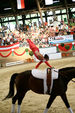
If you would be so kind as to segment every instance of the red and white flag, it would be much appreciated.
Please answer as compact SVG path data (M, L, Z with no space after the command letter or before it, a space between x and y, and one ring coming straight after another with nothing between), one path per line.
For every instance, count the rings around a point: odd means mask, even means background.
M25 5L24 0L17 0L17 9L24 9L25 7Z
M19 42L9 45L5 46L0 46L0 52L2 52L9 51L13 49L18 49L19 47Z

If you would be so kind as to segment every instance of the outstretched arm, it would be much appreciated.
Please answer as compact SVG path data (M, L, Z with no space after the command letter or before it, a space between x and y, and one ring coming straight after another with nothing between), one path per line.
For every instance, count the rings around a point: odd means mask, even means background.
M43 61L40 61L36 66L36 68L35 66L36 70Z
M53 67L46 61L45 62L47 65L48 66L51 68Z

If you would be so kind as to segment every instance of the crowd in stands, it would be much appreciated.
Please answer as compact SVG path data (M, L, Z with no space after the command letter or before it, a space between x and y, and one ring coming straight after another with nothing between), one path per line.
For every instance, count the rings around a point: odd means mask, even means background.
M46 24L44 29L42 25L38 28L36 25L34 27L30 26L26 25L28 26L24 26L21 30L21 28L18 30L15 29L14 31L6 30L8 31L1 31L5 34L2 36L0 34L0 46L4 46L12 44L18 42L20 43L20 46L27 46L27 43L26 38L30 38L35 44L39 44L40 47L45 45L45 48L47 45L47 47L49 46L48 39L49 38L54 39L55 35L56 36L66 35L75 34L75 19L71 19L71 21L69 21L69 25L65 24L64 21L61 21L59 25L54 24L56 23L50 25L49 27L46 22L45 24ZM56 22L57 24L57 21Z

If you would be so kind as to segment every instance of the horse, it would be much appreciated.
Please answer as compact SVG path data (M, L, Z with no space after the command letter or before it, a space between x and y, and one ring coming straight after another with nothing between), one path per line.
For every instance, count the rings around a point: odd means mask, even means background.
M10 81L9 88L9 90L8 95L2 100L5 100L9 98L12 98L12 106L11 113L14 113L15 111L15 104L17 100L18 102L18 109L17 113L21 113L21 107L22 101L26 93L30 90L31 90L36 93L40 94L44 94L43 79L41 79L37 78L32 75L32 70L26 70L26 71L18 73L16 73L12 74ZM47 94L51 96L50 97L47 104L45 109L43 113L47 113L48 111L48 110L56 97L59 96L60 96L63 101L65 104L70 113L74 113L73 112L68 101L66 93L67 89L67 86L70 80L73 80L71 79L75 78L75 67L66 67L64 68L60 68L58 72L58 79L54 79L53 81L53 85L51 93L48 92ZM14 96L15 91L14 90L14 84L16 87L16 93Z

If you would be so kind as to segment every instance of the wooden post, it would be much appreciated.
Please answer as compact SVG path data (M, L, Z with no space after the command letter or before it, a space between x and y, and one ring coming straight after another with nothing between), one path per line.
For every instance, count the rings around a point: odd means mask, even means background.
M19 25L17 16L15 16L16 24L17 31L19 29Z
M53 19L54 22L56 19L56 17L55 10L52 10L54 18Z
M23 27L25 24L25 15L22 15Z
M68 24L69 26L69 19L68 12L68 8L66 6L66 10L67 16Z
M2 19L0 17L0 21L2 27Z
M64 0L66 9L67 18L68 22L68 26L69 24L69 20L68 11L67 2L68 1Z
M42 16L40 5L39 0L36 0L37 5L39 13L40 13L40 17L42 22L43 27L45 28L45 27Z

